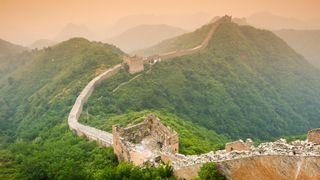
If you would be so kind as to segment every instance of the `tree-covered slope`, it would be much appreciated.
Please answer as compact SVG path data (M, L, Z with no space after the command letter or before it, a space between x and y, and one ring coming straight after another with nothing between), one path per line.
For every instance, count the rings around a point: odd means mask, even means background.
M151 47L139 50L132 52L132 54L136 54L146 56L154 55L158 54L171 52L173 51L177 51L185 49L193 48L201 44L204 39L208 33L211 27L211 24L207 24L198 29L193 32L184 34L176 37L165 40Z
M9 74L5 77L0 79L0 94L1 100L0 106L1 110L0 115L1 132L4 134L9 133L11 138L15 134L20 138L34 139L43 128L49 128L60 122L64 119L50 117L44 118L49 114L51 109L62 108L54 113L67 113L81 87L92 78L99 69L105 69L121 62L121 51L111 46L100 43L96 43L90 42L84 39L76 38L62 43L53 47L38 51L34 51L22 56L27 59L28 62Z
M172 176L170 168L138 168L126 163L118 163L111 147L107 148L99 147L95 142L91 142L84 138L79 137L68 129L67 117L77 97L86 84L100 72L121 62L123 53L113 46L95 42L91 42L81 38L75 38L39 51L28 52L17 57L23 57L26 61L5 77L0 79L0 179L121 179L150 179L163 178ZM161 117L170 125L177 127L182 135L182 149L184 153L193 154L207 151L214 149L221 148L227 139L212 132L199 127L195 127L192 123L184 121L170 114L161 113ZM108 123L128 122L132 123L130 117L143 117L148 111L138 112L115 117Z
M6 75L4 74L6 74L12 71L20 65L24 63L25 63L25 56L27 48L17 45L11 43L7 41L0 39L0 79Z
M263 140L281 136L302 134L311 128L319 127L320 107L320 88L319 71L308 64L306 60L289 47L279 38L269 31L258 30L248 26L239 26L233 23L223 23L216 31L207 48L201 52L196 54L177 58L171 61L161 62L154 65L151 71L143 72L141 76L120 88L115 92L111 92L117 85L131 78L124 72L104 82L100 87L95 90L84 111L88 118L87 124L98 118L103 121L116 114L122 114L131 111L139 111L147 109L151 111L160 109L173 114L180 118L191 121L220 134L224 134L234 139L250 137Z

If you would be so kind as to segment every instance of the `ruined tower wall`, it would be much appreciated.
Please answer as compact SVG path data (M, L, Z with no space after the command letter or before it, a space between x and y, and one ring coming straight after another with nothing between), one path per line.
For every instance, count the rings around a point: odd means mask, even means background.
M133 74L136 73L140 72L144 70L144 61L142 57L138 57L136 56L130 57L124 56L123 58L123 62L127 64L129 69L128 68L129 73Z
M308 136L307 138L309 142L312 142L316 144L320 144L320 128L316 129L314 129L308 132Z
M218 162L218 169L229 179L236 180L240 180L257 179L258 176L260 180L274 180L272 179L290 180L294 179L299 180L318 180L320 177L320 156L307 156L302 156L276 155L269 155L265 156L254 156L246 158L242 158ZM197 178L201 167L204 164L194 164L178 169L174 169L174 175L176 179L184 179L188 180Z
M151 135L154 137L165 146L169 147L171 151L175 153L179 152L179 141L178 134L173 130L169 127L167 127L161 123L160 122L156 117L152 116L150 116L149 119L146 119L146 122L151 130Z

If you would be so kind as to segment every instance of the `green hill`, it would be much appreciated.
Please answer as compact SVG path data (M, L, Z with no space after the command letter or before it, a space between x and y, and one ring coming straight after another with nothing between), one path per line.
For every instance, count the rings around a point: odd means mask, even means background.
M19 45L14 44L4 40L0 39L0 57L3 56L4 56L20 53L26 50L28 49Z
M27 48L17 45L11 43L0 39L0 80L5 74L9 73L19 66L21 64L25 63L25 59L23 55L19 55L22 53L26 53Z
M175 51L192 48L197 46L200 45L208 33L212 25L208 24L190 33L186 33L180 36L165 40L151 47L139 50L132 52L132 54L136 54L146 56L154 55L164 53Z
M90 80L103 70L122 62L123 52L113 46L96 42L91 42L82 38L74 38L51 47L21 54L17 56L24 59L25 63L21 64L13 71L0 78L0 179L105 179L112 178L121 179L132 176L139 177L143 176L152 179L171 176L170 171L162 169L151 168L143 169L124 163L119 164L111 148L104 148L97 146L95 142L90 142L85 138L81 138L68 129L67 116L80 92ZM172 114L164 113L158 113L163 120L178 129L182 136L181 143L182 151L189 154L205 152L223 147L227 138L176 117ZM131 123L133 116L135 121L145 115L148 111L129 113L121 116L113 117L109 124L122 122L124 124Z
M319 71L311 66L305 59L293 50L283 41L271 32L247 26L239 26L233 23L223 23L216 31L207 48L199 53L192 55L176 58L172 61L161 62L153 66L151 71L144 72L138 78L123 86L114 93L111 91L119 84L127 81L132 77L123 72L108 80L95 90L84 110L83 117L89 125L99 120L103 121L114 115L120 115L130 111L159 110L171 113L182 119L191 121L208 129L235 139L249 137L262 140L268 140L276 137L303 134L308 130L320 126L319 118L320 106L320 86ZM205 31L206 27L197 31Z

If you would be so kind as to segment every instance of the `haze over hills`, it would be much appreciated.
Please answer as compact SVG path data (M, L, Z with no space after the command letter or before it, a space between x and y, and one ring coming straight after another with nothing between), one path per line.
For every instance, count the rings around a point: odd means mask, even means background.
M176 58L171 61L159 63L153 66L150 72L146 71L140 76L113 93L112 88L133 78L125 72L119 74L107 80L95 90L86 107L82 116L82 121L92 125L103 125L105 119L115 114L123 114L134 111L139 111L147 109L151 111L159 109L164 112L172 113L181 118L187 120L234 139L251 137L252 138L268 140L281 136L301 134L312 128L319 127L320 98L320 72L292 49L286 43L271 32L264 30L259 30L249 26L239 26L233 23L224 23L216 30L207 48L197 54ZM196 44L191 40L202 39L202 32L206 32L207 25L195 31L195 32L176 37L174 42L186 42L183 44ZM153 46L161 48L172 45L172 40L162 46ZM175 48L179 46L170 46Z
M212 27L208 24L203 26L203 27L198 29L193 32L183 34L183 35L164 40L161 42L148 48L142 49L132 52L132 54L136 54L140 55L145 56L155 55L165 53L182 50L183 49L193 48L197 46L201 43L208 33L211 28Z
M28 50L27 48L19 45L14 44L4 40L0 39L0 77L4 77L5 75L6 74L12 71L20 65L20 64L25 62L25 60L22 56L21 54Z
M314 65L319 68L320 68L320 30L277 30L279 31L274 31L274 33L284 40L294 49L299 53L302 55Z
M107 43L113 44L119 47L124 51L127 52L131 52L135 50L148 47L153 45L165 39L180 35L186 32L186 31L180 28L167 25L163 24L145 24L143 25L139 25L130 29L129 29L122 33L112 38L106 40Z
M26 50L28 48L22 47L24 46L17 45L7 41L0 39L0 57L3 56L11 55L15 54L20 53Z
M300 20L300 19L285 17L280 16L267 12L258 12L246 18L248 23L258 28L269 29L269 30L290 29L320 29L320 19Z
M107 33L108 38L110 38L116 35L134 27L143 24L165 24L171 26L178 27L188 31L193 30L208 22L209 22L212 17L212 16L206 13L193 13L191 14L172 15L168 14L159 15L151 14L142 14L132 15L121 18L114 23L116 24L113 25L107 30L108 34Z
M77 24L69 23L53 38L53 40L59 42L67 40L71 38L78 37L86 38L88 39L92 39L93 35L93 34L88 28L88 27L82 24L82 25Z
M41 49L47 47L52 46L56 44L57 44L57 42L52 40L46 39L42 39L38 40L34 42L28 46L30 49L34 49L38 48L36 49Z

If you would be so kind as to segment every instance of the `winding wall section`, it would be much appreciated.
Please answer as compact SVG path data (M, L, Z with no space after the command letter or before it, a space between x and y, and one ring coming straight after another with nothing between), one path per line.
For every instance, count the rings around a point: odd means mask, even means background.
M96 77L88 83L77 98L73 106L68 118L68 124L70 129L74 131L81 136L85 136L89 139L95 141L101 145L106 146L112 146L112 134L92 127L81 124L78 121L84 105L93 91L95 86L105 79L115 74L122 68L122 64L118 64ZM217 21L212 23L212 27L208 33L206 37L200 45L194 48L179 51L170 53L162 54L156 57L152 57L146 58L146 61L156 58L160 58L164 60L170 59L176 57L195 53L203 49L207 46L209 41L213 35L217 27L222 23L226 21L231 21L231 17L227 16L224 16Z
M88 83L77 98L68 117L68 124L70 129L74 131L79 135L81 136L85 136L89 139L95 141L101 145L106 146L111 146L112 144L112 134L92 127L81 124L78 121L84 105L93 91L96 85L100 83L105 79L115 74L122 68L122 64L118 64L96 77Z
M230 159L218 162L222 170L227 177L231 179L252 179L256 178L264 180L267 179L320 179L320 156L313 157L309 156L267 155L269 156L254 156ZM80 136L85 136L89 139L94 141L103 146L112 146L113 142L113 138L112 134L92 127L81 124L78 121L84 105L93 91L96 85L105 79L117 73L122 68L122 64L118 64L96 77L88 83L77 98L68 117L68 124L70 129L74 131ZM212 22L212 27L207 36L199 46L189 49L177 51L146 58L146 62L150 62L150 60L155 59L168 60L177 57L196 53L205 48L208 44L218 26L223 22L227 21L231 21L231 17L226 16L213 23ZM197 164L195 160L192 165L178 168L174 172L176 177L189 179L197 177L197 174L203 162ZM210 158L210 156L204 155L205 156ZM211 158L210 161L214 161Z

